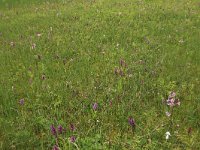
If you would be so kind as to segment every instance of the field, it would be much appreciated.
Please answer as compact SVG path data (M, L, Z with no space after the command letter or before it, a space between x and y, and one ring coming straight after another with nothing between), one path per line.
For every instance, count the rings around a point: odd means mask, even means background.
M43 150L49 149L69 150L73 149L84 150L132 150L147 149L164 150L169 149L184 150L200 150L200 12L200 0L170 0L166 1L160 0L54 0L48 1L34 0L1 0L0 5L0 150L30 150L34 149Z

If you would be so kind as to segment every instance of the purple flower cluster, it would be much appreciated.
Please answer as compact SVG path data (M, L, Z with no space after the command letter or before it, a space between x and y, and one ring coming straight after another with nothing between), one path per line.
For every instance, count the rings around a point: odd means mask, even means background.
M59 139L56 137L60 134L62 134L67 130L64 129L62 125L58 125L57 129L54 125L51 125L50 127L51 133L54 137L55 136L57 143L56 141L56 145L54 145L52 149L54 150L58 150L61 148L59 148L57 139ZM74 135L69 137L69 141L73 143L76 141L76 137ZM75 131L75 127L74 124L70 123L70 129L72 132Z
M60 124L57 128L53 125L50 126L50 127L52 135L57 136L59 134L65 133L64 132L65 130Z
M180 100L178 99L176 99L176 93L175 92L171 92L169 95L167 101L166 99L166 104L171 107L176 106L176 105L180 106Z

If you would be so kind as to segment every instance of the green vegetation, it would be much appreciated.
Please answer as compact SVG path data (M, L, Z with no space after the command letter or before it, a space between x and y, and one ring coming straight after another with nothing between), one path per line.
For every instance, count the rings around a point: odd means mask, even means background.
M190 149L195 150L200 149L200 44L200 4L198 0L166 0L78 0L26 1L2 0L0 4L0 149L45 149L52 149L56 143L60 150L67 149L93 150L100 149L114 149L118 150L127 149ZM169 107L166 102L171 91L176 92L176 96L180 101L180 106ZM170 132L171 136L166 140L166 132Z

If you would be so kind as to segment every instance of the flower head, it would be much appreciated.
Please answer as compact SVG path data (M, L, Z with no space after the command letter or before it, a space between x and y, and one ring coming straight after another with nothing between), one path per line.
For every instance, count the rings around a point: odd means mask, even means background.
M176 105L180 106L180 100L178 99L176 99L176 93L175 92L171 92L169 95L167 101L166 99L166 104L171 107L175 106Z
M170 112L166 112L166 116L169 117L171 116L171 113Z
M175 98L176 97L176 93L174 92L170 92L169 97L168 96L169 100L171 98Z
M14 42L10 42L10 44L12 47L16 45L15 44Z
M70 142L74 143L76 141L76 137L75 136L71 136L70 138Z
M129 117L128 121L131 126L134 127L135 125L135 120L131 117Z
M71 131L75 131L75 127L74 124L70 123L70 129Z
M168 130L165 134L166 136L166 140L170 139L169 138L169 136L171 136L170 132Z
M125 61L126 60L120 59L120 66L123 67L127 67L127 65Z
M96 111L98 107L98 104L95 102L93 105L92 109L93 107L93 111L94 109Z
M59 150L58 146L56 145L54 145L53 148L53 150Z
M52 135L56 136L57 134L56 127L55 129L54 125L50 125L52 126L50 127Z
M31 46L32 49L35 49L36 48L36 44L34 42Z
M41 33L37 33L37 37L41 37L43 35Z
M19 102L20 105L24 105L24 99L20 99Z
M62 134L64 130L62 126L60 124L58 127L58 133L61 134Z

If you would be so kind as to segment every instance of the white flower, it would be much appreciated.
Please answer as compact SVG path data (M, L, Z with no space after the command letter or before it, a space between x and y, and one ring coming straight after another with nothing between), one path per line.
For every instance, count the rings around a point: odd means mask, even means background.
M31 47L33 49L35 49L36 45L34 42Z
M41 33L37 33L37 37L41 37L43 35Z
M171 115L171 113L170 112L166 112L166 116L170 117Z
M171 136L170 132L168 130L165 134L166 136L166 140L170 139L169 138L169 136Z

